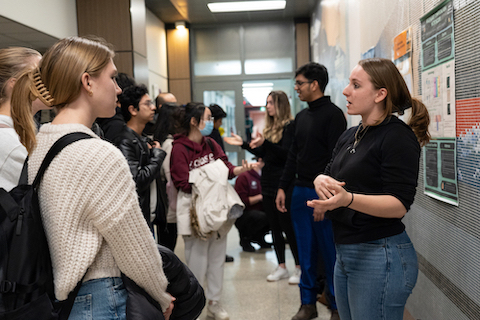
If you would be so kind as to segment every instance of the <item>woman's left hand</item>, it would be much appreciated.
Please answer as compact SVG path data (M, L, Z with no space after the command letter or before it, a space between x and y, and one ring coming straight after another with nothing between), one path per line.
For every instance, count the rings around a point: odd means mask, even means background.
M248 163L248 161L246 160L242 160L242 166L238 166L234 168L234 174L237 176L242 173L251 170L256 169L259 165L259 163L258 162Z
M258 162L254 162L248 163L248 161L246 160L242 160L242 167L244 170L244 172L256 169L259 165L259 163Z

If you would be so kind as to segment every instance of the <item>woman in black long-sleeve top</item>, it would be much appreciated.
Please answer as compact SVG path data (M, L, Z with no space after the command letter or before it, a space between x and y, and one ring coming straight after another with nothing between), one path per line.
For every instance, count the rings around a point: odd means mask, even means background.
M257 156L262 158L265 164L262 171L261 180L264 210L268 217L273 236L273 242L279 265L267 278L267 281L277 281L281 279L290 277L285 265L285 241L283 237L283 231L286 235L295 261L296 268L288 283L295 284L299 283L300 275L300 270L296 240L290 216L290 212L281 213L276 209L275 200L280 178L287 159L288 151L293 140L293 120L287 95L282 91L271 91L267 98L265 128L262 135L252 140L250 144L244 142L240 136L232 134L232 137L224 139L227 143L240 146Z
M339 138L330 163L323 174L318 176L313 183L320 199L308 202L309 206L314 207L314 217L316 221L323 219L324 214L332 220L337 256L334 274L335 296L340 319L399 320L403 319L404 306L417 280L418 266L415 250L401 220L408 211L414 200L418 178L421 147L429 141L428 125L430 120L425 104L411 96L404 80L391 60L378 58L364 59L352 70L349 83L343 92L347 99L348 114L362 116L362 122L359 126L349 129ZM412 108L408 124L397 118L394 113L402 114L406 108Z

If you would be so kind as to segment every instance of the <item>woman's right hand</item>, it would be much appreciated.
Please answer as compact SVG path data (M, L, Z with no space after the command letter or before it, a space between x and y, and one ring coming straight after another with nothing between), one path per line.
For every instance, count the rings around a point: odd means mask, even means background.
M171 315L172 315L173 310L174 306L174 303L176 299L175 297L171 296L171 302L168 308L163 313L165 320L169 320Z
M342 187L346 184L343 182L338 181L331 177L327 175L321 174L315 178L314 183L315 190L320 200L326 200L334 196L334 192L333 191L334 187L332 186L337 185Z
M233 136L229 137L225 137L223 138L226 143L231 145L238 146L242 146L243 144L243 140L240 136L233 133L231 135Z
M276 204L277 210L283 213L287 212L286 206L285 205L286 199L286 195L283 189L278 189L275 202Z

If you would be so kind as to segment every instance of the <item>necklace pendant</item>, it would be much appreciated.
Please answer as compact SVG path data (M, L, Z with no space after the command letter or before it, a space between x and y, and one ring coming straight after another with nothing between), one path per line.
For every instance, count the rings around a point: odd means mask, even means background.
M356 154L354 153L356 152L354 148L350 150L351 155L352 154Z

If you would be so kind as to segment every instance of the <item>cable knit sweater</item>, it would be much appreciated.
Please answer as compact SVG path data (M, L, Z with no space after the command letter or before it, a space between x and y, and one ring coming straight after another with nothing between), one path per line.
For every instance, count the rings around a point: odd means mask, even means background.
M121 271L142 287L156 300L161 304L164 311L170 303L170 296L165 292L168 282L163 271L161 257L140 209L133 179L124 156L114 145L100 139L88 128L80 124L65 124L57 125L47 124L42 126L37 136L37 146L29 157L29 183L32 183L44 157L54 142L64 135L71 132L85 132L96 138L78 141L64 148L54 159L46 171L39 187L39 199L43 221L52 257L55 291L56 298L60 300L67 299L68 293L73 290L88 269L84 281L107 277L119 277Z
M8 126L10 128L0 127L0 187L8 191L17 186L25 159L27 156L27 150L20 142L18 135L13 127L13 121L11 117L4 115L0 115L0 125Z

